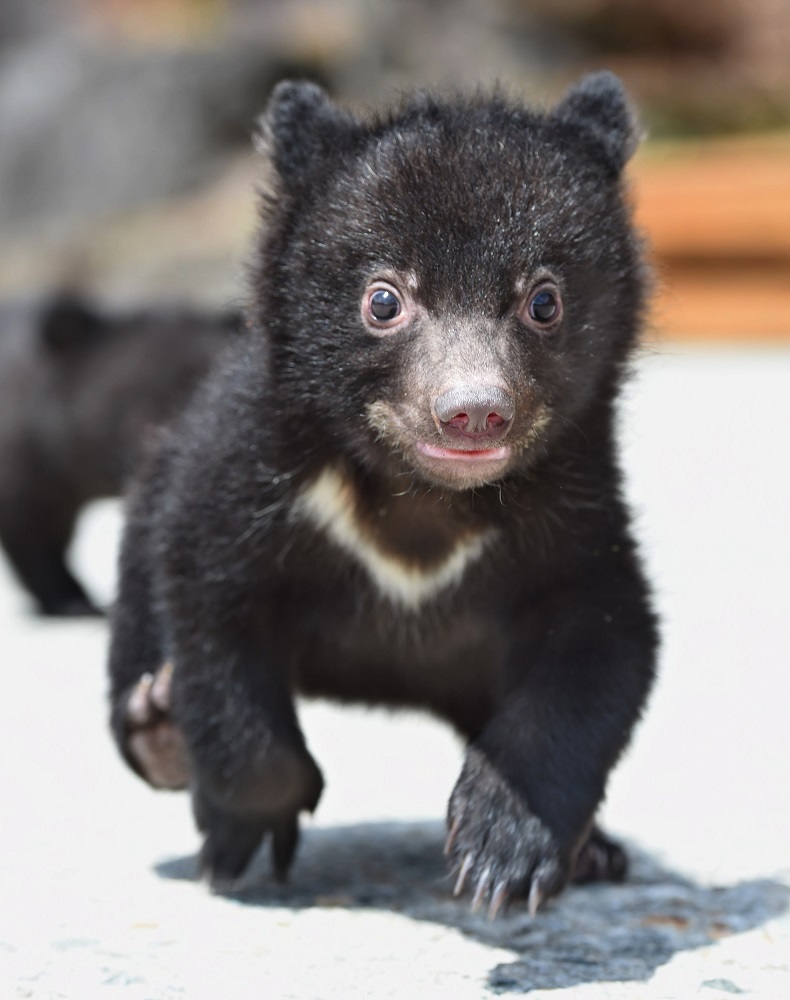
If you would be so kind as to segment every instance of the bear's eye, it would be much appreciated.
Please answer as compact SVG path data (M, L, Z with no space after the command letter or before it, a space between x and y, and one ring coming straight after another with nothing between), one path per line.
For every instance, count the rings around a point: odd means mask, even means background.
M526 310L529 320L540 327L547 328L558 322L562 315L562 304L558 287L551 283L543 283L533 290L529 297Z
M413 315L413 309L410 304L411 300L389 281L377 280L369 285L364 294L361 306L362 316L371 331L380 334L389 334L408 324Z
M379 288L372 292L369 299L369 309L372 316L378 322L385 323L394 320L401 313L401 303L397 296L393 291L383 288Z

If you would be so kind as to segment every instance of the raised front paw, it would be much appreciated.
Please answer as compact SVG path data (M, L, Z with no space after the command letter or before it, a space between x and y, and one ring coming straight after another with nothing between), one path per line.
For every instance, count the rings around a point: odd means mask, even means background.
M448 806L448 837L445 850L456 878L455 894L459 895L467 884L473 891L473 909L487 903L491 918L513 897L527 897L530 912L534 914L542 901L560 890L567 881L570 865L551 831L529 809L524 799L476 747L470 747Z
M172 664L167 662L153 675L149 673L143 674L120 702L120 713L123 750L135 770L154 788L178 790L188 787L190 772L189 761L183 734L171 717Z

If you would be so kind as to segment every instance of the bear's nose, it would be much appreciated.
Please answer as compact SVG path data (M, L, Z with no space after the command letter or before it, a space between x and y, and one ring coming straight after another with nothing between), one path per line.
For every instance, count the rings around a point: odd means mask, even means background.
M442 432L448 436L495 439L504 435L512 423L515 413L515 406L512 398L504 389L494 386L460 385L452 388L439 395L434 403L434 411Z

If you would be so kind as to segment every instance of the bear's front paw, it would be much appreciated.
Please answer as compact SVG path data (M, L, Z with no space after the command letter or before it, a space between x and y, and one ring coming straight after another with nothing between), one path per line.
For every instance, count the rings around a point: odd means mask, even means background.
M220 788L217 781L211 782L212 792L198 779L193 782L193 808L198 825L205 837L200 856L200 870L216 888L224 886L241 876L264 837L271 834L271 849L274 872L277 880L284 881L294 856L299 839L298 818L300 812L315 810L323 787L321 772L307 751L296 753L283 748L270 749L268 757L236 783Z
M470 747L448 806L448 836L445 852L456 875L455 894L459 895L467 884L474 889L473 908L477 909L487 900L491 919L514 896L525 896L533 916L542 901L560 890L567 881L570 865L556 838L540 819L531 812L523 798L477 748Z

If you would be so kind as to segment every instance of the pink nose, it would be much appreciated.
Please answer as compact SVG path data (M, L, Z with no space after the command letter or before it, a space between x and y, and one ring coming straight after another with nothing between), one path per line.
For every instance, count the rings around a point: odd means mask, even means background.
M450 436L459 436L477 438L483 437L493 439L504 435L512 423L515 412L513 400L507 392L497 386L473 386L463 385L452 388L441 394L434 403L434 409L442 432Z

